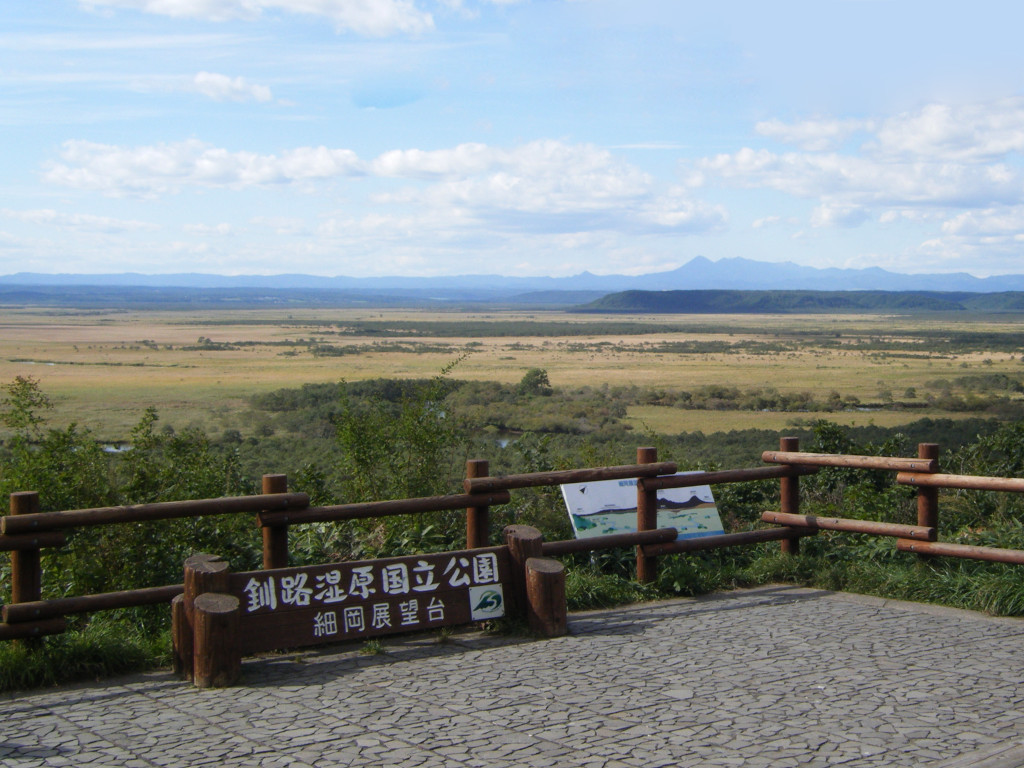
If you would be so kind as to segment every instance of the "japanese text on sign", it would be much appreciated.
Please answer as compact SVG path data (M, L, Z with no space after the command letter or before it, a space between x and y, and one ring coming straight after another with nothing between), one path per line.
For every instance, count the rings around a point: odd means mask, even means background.
M449 557L443 567L426 559L411 561L361 565L348 568L339 567L313 574L300 572L285 576L261 575L250 578L244 587L245 610L249 613L264 610L273 611L286 606L299 607L361 602L365 603L388 596L392 597L409 595L412 599L400 604L419 607L420 602L416 597L425 598L436 590L494 584L499 582L498 560L493 552L459 554ZM349 619L346 606L340 614L343 625L347 627L349 622L367 621L361 605L359 613L352 612ZM338 626L338 612L324 611L323 615L324 634L332 634L325 627ZM424 599L423 608L443 618L443 605L430 607L432 603ZM369 620L391 621L390 612L386 617L381 607L380 616Z

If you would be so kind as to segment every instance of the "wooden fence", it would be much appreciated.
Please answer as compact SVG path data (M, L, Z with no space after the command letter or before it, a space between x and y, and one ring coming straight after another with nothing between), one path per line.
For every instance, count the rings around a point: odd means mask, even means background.
M467 461L464 494L314 507L305 493L289 493L285 475L264 475L261 495L40 513L36 492L12 493L9 516L0 517L0 549L11 552L11 599L2 609L0 640L35 637L62 632L68 615L162 603L167 604L184 590L182 584L42 600L41 550L65 545L66 531L87 526L228 514L254 514L263 532L263 569L287 568L289 527L316 522L342 522L358 519L462 509L466 510L466 548L473 549L490 546L490 507L510 503L512 490L616 479L637 479L637 532L542 543L543 554L548 557L618 547L636 547L637 579L648 583L656 577L657 557L779 540L784 552L797 553L800 539L826 529L895 537L897 549L925 556L951 556L1024 565L1024 551L938 542L940 488L1024 492L1024 479L940 474L937 444L920 443L916 458L803 453L796 438L781 438L779 450L763 452L764 467L678 474L676 463L658 461L655 448L638 448L637 464L491 477L487 460ZM675 529L656 529L657 492L662 489L772 480L780 482L780 510L764 512L762 521L774 527L679 540ZM917 525L801 515L800 511L800 477L817 472L823 466L896 472L896 482L917 488Z

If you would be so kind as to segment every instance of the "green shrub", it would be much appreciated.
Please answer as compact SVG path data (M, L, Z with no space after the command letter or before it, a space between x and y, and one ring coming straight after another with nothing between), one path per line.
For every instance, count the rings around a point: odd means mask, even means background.
M660 595L657 589L614 574L602 573L590 567L577 567L566 570L566 591L568 610L580 610L604 608L643 601L657 599Z

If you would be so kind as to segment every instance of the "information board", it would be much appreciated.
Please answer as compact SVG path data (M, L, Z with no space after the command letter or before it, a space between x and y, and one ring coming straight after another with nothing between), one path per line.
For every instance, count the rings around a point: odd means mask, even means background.
M637 531L637 479L619 480L608 480L562 485L561 489L576 539L602 535ZM724 533L717 507L709 485L658 490L657 528L672 527L678 529L680 540Z

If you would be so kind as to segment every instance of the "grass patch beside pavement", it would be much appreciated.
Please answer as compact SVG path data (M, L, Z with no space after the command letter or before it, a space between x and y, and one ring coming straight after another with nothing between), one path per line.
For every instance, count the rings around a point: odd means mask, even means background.
M141 671L168 666L171 659L171 644L169 630L148 635L128 621L98 614L84 629L28 641L11 641L0 643L0 691L12 691L44 687L84 680L98 680L118 674Z

